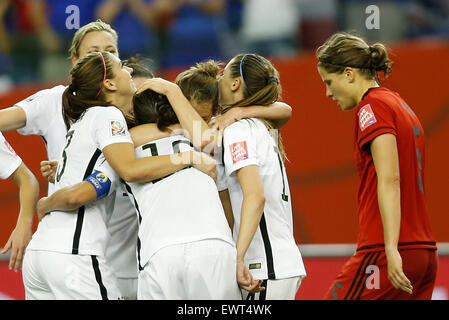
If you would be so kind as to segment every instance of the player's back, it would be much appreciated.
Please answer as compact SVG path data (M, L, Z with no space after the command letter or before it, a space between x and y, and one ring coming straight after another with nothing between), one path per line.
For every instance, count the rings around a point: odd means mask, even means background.
M162 179L147 183L130 183L132 193L136 200L141 221L139 228L139 238L142 244L140 252L140 262L143 267L155 252L166 246L213 238L220 239L232 243L232 236L222 207L214 180L202 172L194 168L185 168ZM168 155L193 150L191 142L183 136L177 135L150 142L136 148L136 154L138 158L147 156Z

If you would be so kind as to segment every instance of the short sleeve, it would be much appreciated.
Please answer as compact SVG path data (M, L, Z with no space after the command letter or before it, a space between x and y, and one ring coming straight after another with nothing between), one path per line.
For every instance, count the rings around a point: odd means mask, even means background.
M15 104L15 106L22 108L26 115L26 124L23 128L16 130L23 135L30 135L32 134L44 136L55 114L58 112L62 113L62 95L65 89L65 86L58 86L51 89L42 90Z
M226 174L229 176L234 172L244 167L251 165L259 165L259 162L257 158L257 150L255 138L251 134L251 129L249 120L240 120L224 130L223 139L224 162Z
M22 163L21 159L15 152L8 142L0 132L0 179L8 179L14 172Z
M105 158L103 154L102 154L98 162L98 165L95 166L94 170L96 170L106 175L106 176L111 182L111 186L108 194L112 194L117 188L117 186L120 182L120 178L117 174L109 164Z
M93 138L97 145L100 150L103 150L106 146L117 143L129 143L133 144L131 137L128 130L126 121L121 111L115 107L101 107L97 113L94 122Z
M356 131L357 143L361 150L368 143L380 135L387 133L396 134L395 114L391 107L390 107L380 100L374 99L369 99L359 109L356 116Z

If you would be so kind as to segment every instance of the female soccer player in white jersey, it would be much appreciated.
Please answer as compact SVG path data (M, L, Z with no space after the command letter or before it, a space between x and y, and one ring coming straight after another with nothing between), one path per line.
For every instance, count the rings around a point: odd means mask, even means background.
M291 199L285 168L283 162L284 152L279 134L266 122L254 118L249 120L240 120L224 130L223 142L224 162L234 218L234 237L237 247L237 278L242 288L247 287L244 275L249 270L254 279L263 280L264 291L256 294L247 294L247 299L294 299L302 278L306 275L301 255L293 236L293 229ZM267 105L278 99L281 91L278 72L268 60L256 54L241 54L236 56L227 64L219 81L220 104L230 108L241 107L254 104ZM278 135L278 139L272 135Z
M139 274L138 299L240 299L241 297L235 277L236 251L214 180L195 168L187 168L157 182L144 184L130 183L132 193L135 198L141 220L139 231L141 242L140 255L143 268ZM170 125L178 123L177 117L167 99L153 91L147 90L134 97L134 113L137 124L157 123L159 129L163 131ZM168 137L151 141L135 148L138 157L166 155L193 150L193 145L184 135L173 135Z
M187 152L189 163L174 163L171 156L136 159L133 144L128 132L125 119L121 111L112 105L124 110L130 105L135 88L131 79L130 69L123 65L117 57L107 52L97 52L88 55L77 63L71 71L72 82L63 95L64 120L69 130L67 134L66 145L58 162L55 187L57 189L82 181L89 176L103 155L111 166L124 181L150 181L167 175L192 164L192 158L197 152ZM106 225L108 208L112 205L110 195L90 205L81 207L76 215L61 212L47 216L41 221L27 249L23 269L24 283L28 298L115 299L119 296L110 268L104 258L104 251L107 239ZM108 178L103 176L93 184L101 198L108 182ZM203 164L193 165L207 172L215 171L215 166Z
M39 185L34 175L22 161L20 157L15 152L0 131L0 180L11 179L19 188L20 210L16 226L1 252L3 254L10 251L9 269L13 269L17 272L21 267L23 254L32 234L31 229L34 217L36 205L39 195Z
M40 91L24 100L17 103L12 107L0 110L0 131L8 131L15 130L24 135L36 134L42 136L47 149L48 159L57 160L64 148L67 131L62 115L62 94L67 87L60 85L53 88ZM106 254L114 270L118 280L118 284L123 299L137 299L137 272L136 267L137 263L135 255L136 247L135 235L137 231L137 216L131 202L123 195L127 192L123 190L116 193L116 199L113 216L108 226L111 239ZM118 39L117 33L108 24L98 20L81 27L74 35L70 49L71 59L73 64L91 52L98 51L107 51L118 57L117 43ZM48 195L55 190L52 182L48 186ZM120 248L120 255L115 251ZM29 233L33 233L30 225ZM22 242L29 241L29 237ZM53 162L45 162L49 165Z

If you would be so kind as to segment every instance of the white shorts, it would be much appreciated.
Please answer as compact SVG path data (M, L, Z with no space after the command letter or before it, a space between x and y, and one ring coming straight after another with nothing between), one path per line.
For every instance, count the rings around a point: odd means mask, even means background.
M274 280L263 280L262 287L265 287L265 290L254 294L242 289L243 300L294 300L301 284L302 277L298 277Z
M165 299L172 300L241 300L242 296L236 281L236 248L227 242L217 239L207 239L188 243L165 247L156 252L140 272L138 284L138 299L159 300Z
M117 286L121 294L122 295L118 298L121 300L137 300L137 291L138 279L136 278L117 278Z
M120 297L120 293L117 287L115 277L111 268L105 264L105 259L97 256L81 255L77 255L47 251L27 250L24 257L22 272L25 289L26 300L116 300Z

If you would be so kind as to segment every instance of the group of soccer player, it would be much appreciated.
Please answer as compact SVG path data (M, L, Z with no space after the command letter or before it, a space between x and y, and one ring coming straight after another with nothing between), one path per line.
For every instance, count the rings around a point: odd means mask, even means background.
M201 62L178 75L175 82L153 77L152 71L137 62L119 60L118 35L106 22L95 21L80 28L74 36L70 50L73 65L70 85L43 90L9 108L0 110L0 131L18 130L23 135L35 134L44 137L49 161L42 161L42 173L49 181L48 196L38 200L39 189L35 178L1 135L0 157L2 164L0 179L10 178L19 185L21 208L16 226L3 251L11 251L10 267L23 270L26 299L216 299L237 300L294 299L306 273L300 252L293 236L291 197L284 162L285 154L279 130L291 117L291 107L280 102L281 86L278 72L269 60L257 54L238 54L223 68L215 61ZM357 109L356 134L357 165L361 176L359 218L361 226L357 252L347 263L325 297L331 299L430 299L437 268L436 246L425 207L423 131L418 119L398 94L379 86L378 73L392 70L386 50L380 43L369 47L362 39L339 32L318 49L318 72L326 86L326 94L337 101L343 110ZM380 269L380 290L364 290L365 267L376 264ZM32 235L32 222L37 209L39 222L36 232ZM416 159L409 160L409 154L416 154Z

